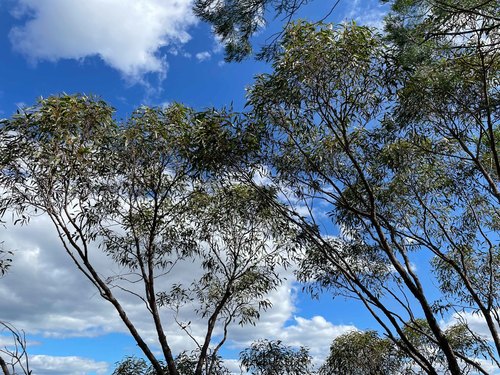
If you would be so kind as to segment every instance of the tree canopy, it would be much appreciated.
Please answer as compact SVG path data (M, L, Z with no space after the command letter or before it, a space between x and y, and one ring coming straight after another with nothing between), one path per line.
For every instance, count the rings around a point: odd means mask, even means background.
M281 43L281 51L274 57L272 73L258 77L248 96L254 115L269 128L268 145L263 150L276 186L293 191L296 204L288 214L301 227L312 244L299 272L303 281L336 294L359 299L381 325L386 335L407 352L427 374L440 371L429 359L426 353L409 339L405 328L422 315L429 329L426 333L443 353L449 373L461 373L460 363L464 361L484 373L476 357L456 350L439 323L443 313L451 313L460 323L475 313L485 318L491 338L491 346L483 346L482 353L498 365L499 346L498 335L498 196L499 170L496 166L498 139L498 30L488 2L485 13L464 9L449 14L451 5L443 10L450 18L428 16L425 6L441 6L425 2L394 3L395 13L389 18L390 34L383 36L368 28L351 24L337 26L299 22L288 28ZM336 239L318 230L322 214L317 207L322 207L342 232ZM442 299L434 300L435 288L426 282L431 269L442 295ZM445 20L459 18L462 22L442 26L446 32L437 32ZM309 214L301 217L296 213L299 206L306 206ZM481 23L494 25L470 30L469 25ZM412 39L401 41L406 32Z
M114 308L148 360L126 358L114 372L209 375L225 371L218 356L232 323L253 324L270 305L268 294L282 283L281 269L297 263L297 277L309 292L324 292L358 301L378 325L378 331L352 332L335 339L320 374L374 374L413 373L439 374L488 373L487 364L500 368L500 213L500 97L499 2L492 0L394 0L383 31L347 22L340 25L303 21L291 22L268 56L273 70L257 77L249 90L246 113L217 110L195 111L177 103L164 108L139 107L124 123L114 120L112 107L98 98L66 94L45 99L0 123L0 219L12 211L20 224L27 224L31 216L42 213L50 218L64 248L76 267ZM214 31L227 46L227 59L240 60L251 52L250 38L265 21L266 8L291 17L306 0L245 0L225 1L196 0L195 14L214 25ZM309 352L263 338L241 353L241 365L254 374L312 374ZM136 329L116 289L142 301L156 333L160 356ZM196 350L191 354L174 355L167 330L174 327L191 339ZM101 252L125 270L119 275L104 276L93 262ZM198 264L201 272L188 282L175 280L175 271L184 261ZM196 333L192 322L182 319L182 309L192 309L199 320ZM469 322L475 316L485 323L486 336L480 335ZM0 258L0 272L4 272L11 258Z
M251 346L240 353L240 359L242 367L248 372L254 375L304 375L313 374L312 365L312 359L306 347L295 348L286 345L280 341L271 341L264 339L252 343Z
M142 302L157 334L158 343L170 375L179 374L166 331L176 328L190 338L197 349L196 365L193 374L213 374L212 365L225 341L230 323L249 324L258 319L260 311L271 306L266 295L280 284L279 267L286 267L296 248L293 226L274 213L274 205L260 200L254 191L236 182L231 176L215 175L197 169L197 155L191 149L201 147L198 135L210 126L213 113L197 113L176 104L165 109L140 107L124 124L117 124L112 117L113 109L101 100L78 95L46 98L3 123L0 133L2 175L0 179L2 186L1 213L14 211L21 223L26 223L32 215L43 213L50 218L65 250L78 269L95 287L101 296L112 305L156 372L162 375L164 367L127 313L122 294L126 293ZM201 271L190 281L180 281L172 275L183 262L198 263ZM103 252L121 268L121 272L107 274L97 266L97 252ZM194 311L199 318L198 331L193 331L190 321L183 321L182 309ZM213 147L211 155L218 155L222 150Z
M333 340L330 350L329 356L319 370L319 375L349 374L351 375L362 374L371 375L394 374L401 373L402 368L396 345L391 340L380 338L375 331L369 331L363 332L353 331L340 336Z

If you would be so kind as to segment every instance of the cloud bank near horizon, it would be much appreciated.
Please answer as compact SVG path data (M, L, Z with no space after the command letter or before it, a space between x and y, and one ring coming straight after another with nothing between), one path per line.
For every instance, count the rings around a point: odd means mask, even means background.
M76 268L62 248L48 218L41 216L33 219L26 227L8 226L0 230L5 247L14 250L14 260L11 268L0 284L0 319L8 322L30 334L34 334L52 339L63 339L69 337L95 337L97 346L99 336L111 333L128 333L111 305L102 300L91 284ZM332 340L339 335L357 327L350 325L334 325L322 316L304 317L296 311L296 287L292 271L286 270L284 275L286 279L280 287L269 296L274 306L263 313L256 325L240 326L236 323L230 328L228 348L241 350L257 339L278 339L289 345L304 345L309 347L313 356L321 359L326 356ZM130 294L119 295L129 316L148 342L155 345L156 335L142 302ZM200 272L198 263L187 262L178 266L161 287L168 289L168 282L188 282ZM194 349L193 341L179 329L166 324L168 337L175 352ZM93 262L103 275L115 275L123 272L103 253L96 249L92 254ZM192 321L193 334L198 337L204 333L206 322L198 317L190 306L186 306L179 317L183 321ZM40 357L40 366L53 363L50 359ZM104 365L88 362L89 366L100 369ZM164 311L164 319L169 319L168 311Z

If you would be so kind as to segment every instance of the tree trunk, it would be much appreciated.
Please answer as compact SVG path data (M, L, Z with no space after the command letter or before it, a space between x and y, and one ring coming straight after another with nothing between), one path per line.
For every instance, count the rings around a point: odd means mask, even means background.
M10 375L10 373L8 369L7 365L2 357L0 357L0 366L2 370L3 374L4 375Z

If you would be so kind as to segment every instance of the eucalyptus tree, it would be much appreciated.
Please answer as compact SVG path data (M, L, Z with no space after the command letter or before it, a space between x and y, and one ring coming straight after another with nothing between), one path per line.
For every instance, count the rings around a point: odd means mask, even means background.
M477 91L487 81L493 98L498 87L495 75L477 75L464 59L458 61L463 70L450 69L455 62L439 55L439 49L429 49L437 70L425 70L430 65L404 65L395 43L390 43L369 29L351 24L338 26L302 23L293 24L285 33L280 51L273 60L274 72L259 76L250 91L249 99L255 119L267 126L269 137L264 149L275 186L283 188L292 208L283 214L301 226L311 245L303 262L300 277L314 287L330 290L333 294L359 299L381 326L385 334L427 374L436 374L442 370L430 362L426 352L411 341L405 328L423 317L429 329L425 336L440 350L450 374L461 374L463 362L484 374L479 358L483 355L498 366L498 343L495 324L498 320L499 251L498 240L498 203L495 192L499 181L495 166L495 154L498 143L498 105L484 100L484 90ZM465 353L454 348L439 320L445 315L464 322L471 313L480 313L494 324L487 323L493 346L481 345L481 353ZM340 232L340 237L325 233L325 217L330 217ZM490 47L492 54L488 66L495 72L496 49ZM467 101L467 108L449 102L450 98ZM428 279L432 278L444 294L438 299L439 292ZM455 138L447 135L454 128ZM401 55L406 52L402 44Z
M462 184L449 195L440 194L433 202L422 202L422 214L427 222L427 232L417 236L430 247L447 247L448 258L435 257L434 266L441 283L441 289L448 298L465 305L464 309L479 314L484 317L496 348L496 352L500 354L499 317L499 246L498 242L500 191L499 135L500 101L499 83L500 69L500 3L496 1L478 1L470 0L459 5L449 1L425 1L395 2L395 11L387 21L388 36L395 48L394 55L404 72L399 77L400 90L394 120L404 133L425 134L425 139L412 139L412 146L430 154L438 154L445 168L450 168L447 177ZM440 203L447 204L451 212L438 214L430 208Z
M468 325L464 323L456 323L445 328L444 333L453 349L460 357L467 358L485 359L484 353L488 353L488 346L487 339L472 331ZM442 351L435 341L429 338L431 335L429 327L425 319L415 319L408 323L404 329L405 335L413 344L413 345L426 354L430 362L443 373L447 373L447 360ZM398 357L400 366L400 372L407 374L419 373L414 361L403 352L398 350ZM459 362L462 374L477 374L478 372L474 363L463 361Z
M115 364L116 366L113 371L112 375L155 375L155 371L150 364L148 366L148 362L142 358L138 358L133 356L127 356L120 361Z
M251 54L253 50L251 40L256 33L264 29L269 19L281 17L285 26L293 21L300 8L304 7L314 0L232 0L228 1L216 0L196 0L193 7L194 13L204 21L212 25L214 34L223 42L226 48L226 59L232 61L239 61ZM424 42L428 36L442 36L446 35L460 37L464 30L458 31L456 26L467 23L464 18L477 17L482 18L481 22L468 24L466 34L471 34L474 30L486 33L498 27L500 21L498 0L467 0L458 2L451 0L380 0L380 3L387 3L392 7L393 27L401 30L399 21L404 20L414 25L419 24L418 29L419 36L407 31L397 37L400 41L405 40L417 44ZM331 5L329 13L320 15L315 19L309 19L310 23L323 20L336 10L337 6L342 3L342 0L327 0L323 2ZM280 37L276 37L273 42L260 53L260 57L270 57L280 43L275 43ZM484 20L488 21L481 25Z
M337 374L352 375L393 375L401 373L402 367L402 362L397 347L394 342L386 338L380 338L376 331L354 331L343 334L334 339L331 345L329 354L319 371L319 375L333 375Z
M179 372L182 375L194 375L196 370L198 359L196 351L190 352L192 353L183 352L178 355L176 359ZM212 362L209 367L212 374L221 375L231 375L230 371L224 366L223 361L221 357L211 358ZM208 374L205 371L204 374Z
M21 224L27 224L33 215L45 214L49 217L64 249L77 268L96 289L101 297L112 305L156 373L174 375L179 374L168 332L179 331L198 348L193 375L215 374L214 364L232 321L242 324L253 323L259 316L259 311L270 306L266 295L280 284L278 265L286 266L293 249L293 227L273 214L274 206L257 200L256 196L230 178L197 171L197 165L214 164L222 150L215 148L201 160L194 150L206 141L198 136L213 125L214 112L196 113L176 103L165 109L141 107L123 124L117 124L113 117L113 109L101 100L84 96L63 96L44 99L2 123L0 131L1 198L0 209L1 217L11 211ZM127 310L127 296L142 304L156 335L154 347L148 342ZM118 272L100 269L97 264L102 252L118 266ZM182 310L197 313L192 324L183 320ZM200 270L189 275L177 270L183 264ZM158 346L161 352L160 357L155 351Z
M155 375L156 373L153 367L144 359L132 356L128 356L117 363L112 375ZM186 352L182 352L175 358L177 369L180 375L191 375L195 374L196 365L198 361L198 357L196 353L188 354ZM217 358L216 362L213 366L213 374L222 375L230 375L229 371L223 365L221 358ZM166 368L165 371L169 371Z
M411 357L392 340L381 336L375 331L354 331L346 333L335 338L331 345L329 354L324 363L319 370L319 375L333 375L337 374L352 375L361 374L374 375L421 374L422 372ZM432 364L441 373L446 373L447 361L438 345L428 337L433 336L425 319L417 319L407 324L403 330L407 339L416 347L424 353ZM476 336L463 324L456 324L445 329L444 333L454 350L465 356L477 356L483 351L484 339ZM473 374L478 372L474 366L462 361L460 365L462 374Z
M259 317L259 312L272 306L266 297L269 291L277 288L281 282L280 272L292 263L297 242L295 229L279 215L269 203L261 199L261 193L243 185L228 186L216 181L217 190L198 193L193 203L197 214L195 220L202 246L199 251L203 273L200 278L187 287L175 286L173 292L159 294L160 304L166 303L176 309L187 303L194 304L196 312L202 317L207 319L206 335L200 340L189 333L189 322L179 322L180 327L193 339L200 354L195 374L202 373L207 374L220 373L211 368L217 364L218 352L226 340L229 326L233 321L241 325L255 322ZM222 330L219 341L210 349L211 338L218 322Z
M307 348L303 347L295 348L286 345L280 341L270 341L265 339L253 342L250 347L240 353L240 360L242 367L249 373L255 375L311 375L314 373L312 369L312 359Z

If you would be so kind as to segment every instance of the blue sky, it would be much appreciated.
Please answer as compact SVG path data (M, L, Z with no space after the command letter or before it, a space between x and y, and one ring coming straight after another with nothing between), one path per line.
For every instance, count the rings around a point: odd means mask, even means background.
M264 63L249 59L241 63L224 63L222 47L210 32L209 26L199 22L190 12L191 0L0 0L0 118L9 116L19 107L33 104L38 97L68 93L97 94L117 109L117 119L124 118L141 104L162 105L173 102L180 102L198 109L233 104L236 110L242 110L245 102L245 87L251 85L254 76L271 69ZM139 354L135 344L128 336L113 310L99 298L86 280L76 271L63 252L47 220L42 217L34 220L29 227L0 229L0 240L5 241L5 246L17 250L10 274L0 280L0 320L8 321L27 332L34 374L110 374L114 363L126 355ZM333 301L327 295L319 301L312 301L299 291L290 272L287 280L271 297L275 306L263 315L256 327L235 328L224 353L225 358L235 359L239 351L252 340L263 337L282 340L289 345L307 345L318 359L324 357L334 336L354 328L365 329L373 325L368 315L358 304L341 299ZM328 21L339 22L352 19L372 25L380 24L385 9L376 1L342 0ZM303 10L301 17L314 19L323 18L334 1L317 0ZM254 37L257 47L278 29L280 24L279 19ZM173 343L178 350L186 347L186 338L174 336ZM130 309L140 320L140 307L130 302ZM103 258L98 260L105 269L109 261ZM7 338L0 336L0 344L8 344ZM145 322L141 327L147 335L148 328Z

